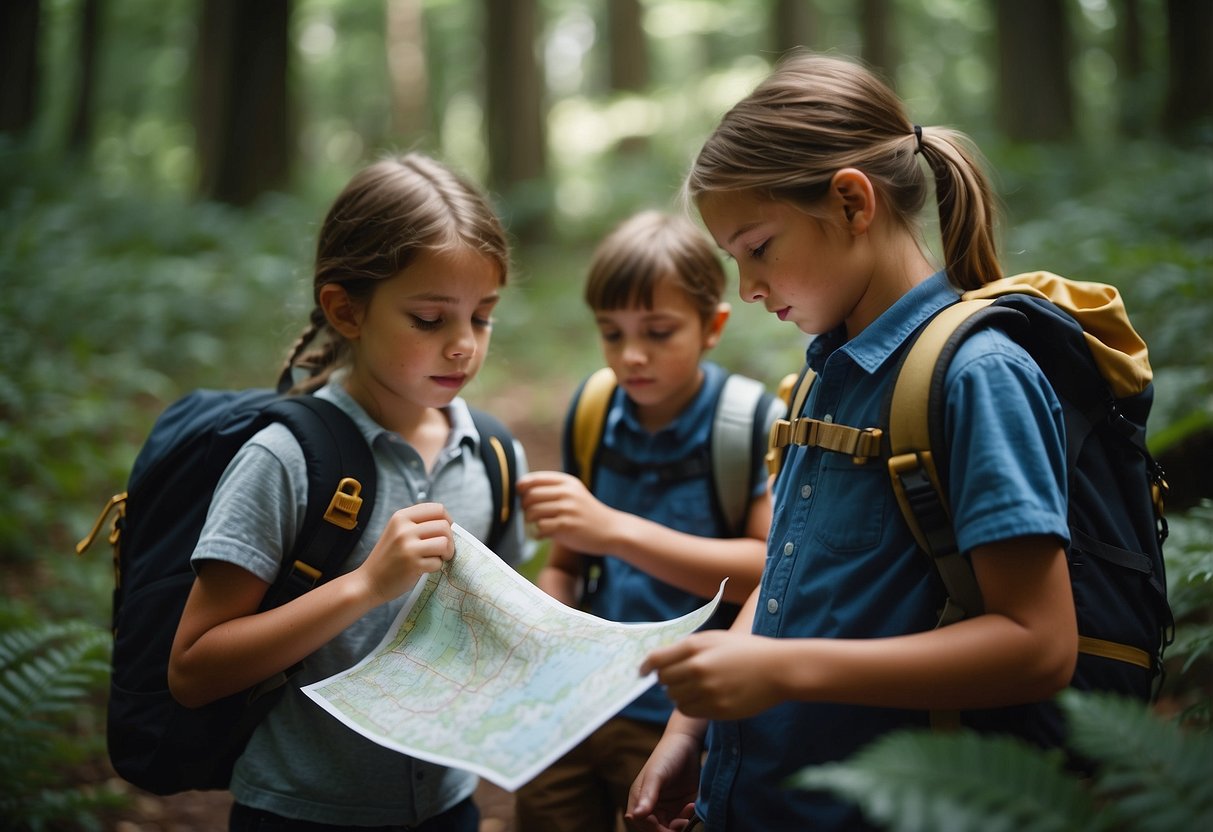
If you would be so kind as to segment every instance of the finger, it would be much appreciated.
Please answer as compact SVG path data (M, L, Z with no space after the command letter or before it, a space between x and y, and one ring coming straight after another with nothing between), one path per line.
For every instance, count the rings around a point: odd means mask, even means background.
M639 671L641 675L646 675L651 672L655 671L659 672L672 665L686 660L693 654L693 650L685 639L672 645L652 651L644 660Z

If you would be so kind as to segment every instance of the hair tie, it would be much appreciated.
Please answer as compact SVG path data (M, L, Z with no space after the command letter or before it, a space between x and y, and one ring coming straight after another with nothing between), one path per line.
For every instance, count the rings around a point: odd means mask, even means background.
M916 147L914 153L919 154L923 152L922 133L922 126L915 124L912 129L916 139Z

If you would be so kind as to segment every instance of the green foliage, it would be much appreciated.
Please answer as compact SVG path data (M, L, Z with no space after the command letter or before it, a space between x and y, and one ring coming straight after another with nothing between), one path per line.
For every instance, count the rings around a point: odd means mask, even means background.
M94 816L99 809L120 805L121 795L71 783L71 770L99 754L99 711L93 703L108 676L109 633L81 622L25 624L0 631L0 779L5 785L0 801L0 827L39 830L70 824L72 828L100 829Z
M792 779L791 786L804 789L822 789L856 803L871 820L897 832L979 832L1023 830L1131 830L1164 832L1208 828L1213 819L1213 736L1206 732L1186 732L1138 703L1108 696L1067 691L1058 698L1071 732L1072 751L1097 764L1090 786L1069 770L1060 751L1044 751L1014 739L962 731L954 733L900 732L881 738L846 762L806 768Z
M1180 700L1189 704L1187 719L1213 725L1213 715L1210 711L1210 691L1213 687L1210 670L1213 665L1213 545L1213 502L1206 502L1171 520L1169 537L1165 546L1166 561L1168 572L1168 596L1177 622L1175 642L1168 651L1168 661L1174 680L1167 686Z

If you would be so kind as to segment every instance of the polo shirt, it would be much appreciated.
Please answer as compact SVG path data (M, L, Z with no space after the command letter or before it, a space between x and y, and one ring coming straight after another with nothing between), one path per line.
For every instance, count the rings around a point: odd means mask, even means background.
M732 534L714 514L710 466L700 476L666 481L659 473L660 467L708 450L716 406L728 373L714 362L702 361L703 383L687 407L671 423L651 433L638 420L636 405L619 386L614 391L605 420L602 447L614 451L636 465L633 471L623 473L600 464L595 475L593 493L601 502L613 508L642 517L675 530L702 537L723 538ZM676 618L701 607L706 600L658 579L619 558L604 555L599 590L590 597L590 613L617 622L649 622ZM663 724L673 711L673 703L656 684L620 712L624 717ZM766 488L763 459L755 457L751 471L737 473L756 483L753 496L760 496ZM723 604L705 627L727 627L736 614L737 606Z
M876 638L932 630L943 599L941 587L900 514L885 465L875 461L857 466L849 457L815 448L790 446L774 492L774 515L753 629L759 635L781 638ZM1047 380L1025 351L999 330L985 329L970 336L958 350L945 379L949 495L958 545L964 550L1021 536L1044 534L1068 543L1064 427L1058 402ZM786 702L746 720L711 723L697 809L711 831L760 829L856 830L868 828L856 808L822 793L791 789L783 781L806 766L844 760L874 739L896 729L928 726L929 712L825 703ZM803 409L806 416L856 427L881 426L883 406L907 337L937 311L958 299L942 272L917 285L849 343L840 329L813 339L807 351L808 364L819 374ZM984 728L1008 730L1047 745L1056 743L1038 705L965 713L964 720Z
M305 660L302 670L288 682L286 693L257 728L235 768L230 790L239 803L289 817L327 824L379 826L397 824L411 825L445 811L475 792L476 775L418 760L376 744L344 726L300 692L302 687L353 666L377 646L407 599L406 594L368 613ZM191 563L217 559L239 565L269 583L302 524L307 502L306 466L298 442L285 426L273 423L252 437L233 459L219 483ZM457 398L445 409L452 426L446 444L429 472L417 451L396 433L383 429L343 390L340 374L315 394L336 404L352 418L371 447L378 478L376 500L363 533L343 569L349 572L365 561L395 510L424 501L442 502L454 521L482 540L489 532L493 507L486 471L477 450L480 439L464 401ZM523 525L514 514L497 553L511 565L525 557ZM519 473L526 473L526 460L517 442Z

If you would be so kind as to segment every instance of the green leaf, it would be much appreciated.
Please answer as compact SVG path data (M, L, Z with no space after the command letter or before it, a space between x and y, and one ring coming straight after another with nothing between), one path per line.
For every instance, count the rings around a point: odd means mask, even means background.
M906 730L881 738L846 762L804 769L790 781L798 788L825 789L857 804L870 819L898 832L1015 832L1027 830L1066 832L1108 828L1086 790L1064 772L1060 753L1045 753L1014 738L978 735L972 732L940 733Z

